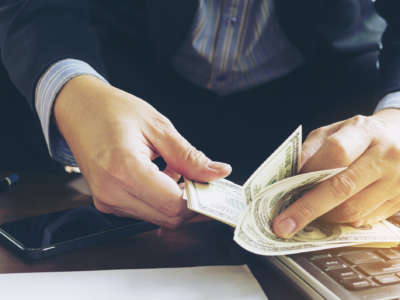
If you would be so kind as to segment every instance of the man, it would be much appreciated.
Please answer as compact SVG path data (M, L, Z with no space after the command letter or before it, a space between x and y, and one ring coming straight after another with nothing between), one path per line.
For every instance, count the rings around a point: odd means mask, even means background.
M65 164L77 164L88 181L93 194L96 207L103 212L139 217L167 227L175 227L191 216L182 197L182 191L177 182L182 175L195 180L208 181L226 176L232 171L229 165L213 161L189 143L184 136L210 156L233 163L236 180L242 180L301 122L306 123L306 128L316 128L336 118L337 122L312 131L303 144L302 171L348 166L346 170L306 193L274 221L275 233L288 238L319 216L330 222L351 223L357 226L375 223L390 216L400 209L400 97L397 92L400 88L400 24L397 19L398 0L376 0L376 7L387 22L379 63L381 67L376 71L377 53L385 24L377 15L370 0L334 0L292 1L284 0L222 1L202 0L168 1L134 1L4 0L0 6L0 45L3 63L12 81L38 114L52 157ZM349 115L373 110L371 104L375 100L376 112L369 116L354 116ZM160 170L153 160L161 156L166 163L166 170ZM370 95L376 82L379 102Z

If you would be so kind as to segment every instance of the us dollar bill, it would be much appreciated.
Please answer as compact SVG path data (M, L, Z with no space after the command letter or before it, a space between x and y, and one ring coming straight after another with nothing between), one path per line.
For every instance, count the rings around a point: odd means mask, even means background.
M366 229L359 229L349 226L338 224L325 223L317 220L311 223L288 240L284 240L276 236L272 231L272 223L275 218L285 210L308 190L320 183L343 171L346 168L338 168L340 169L325 170L298 175L284 180L277 185L270 188L250 207L251 211L251 216L254 220L256 230L267 238L290 243L308 242L319 243L366 242L384 242L399 241L400 237L400 233L397 227L387 222L380 223L372 227Z
M185 189L188 208L199 213L206 215L220 221L233 227L235 227L239 221L239 219L247 206L242 186L233 183L227 180L222 179L208 183L195 182L187 179L185 179Z
M328 244L298 243L294 243L280 242L267 239L258 233L250 217L250 209L246 209L246 210L235 230L234 237L235 242L248 251L256 254L269 256L274 255L285 255L299 253L303 252L314 251L332 248L356 245L358 243L342 243Z
M310 189L319 183L326 180L344 170L344 168L319 171L294 176L283 180L267 188L250 206L251 212L250 216L254 219L254 223L258 232L266 238L273 240L282 241L279 237L274 234L272 230L272 223L275 218L299 198L303 193L305 191ZM337 232L334 230L325 236L320 235L315 237L317 239L321 239L325 240L334 239ZM299 237L304 235L302 231L298 233ZM297 239L297 234L293 239ZM313 240L304 240L308 242Z
M245 249L253 253L261 255L286 255L334 248L351 246L373 242L390 242L394 241L399 242L400 238L398 229L390 223L385 221L374 226L370 229L366 230L358 230L349 226L340 226L340 234L326 243L325 233L323 233L322 239L325 242L317 242L316 236L313 235L309 242L307 239L297 240L288 240L270 239L260 234L255 225L254 220L251 216L250 209L246 210L235 230L234 237L235 242ZM317 234L319 235L321 229L319 226Z
M339 224L331 224L318 221L314 221L299 232L292 239L284 239L277 236L273 233L272 224L274 218L282 212L302 195L303 192L311 188L317 184L343 171L343 169L326 170L304 174L292 177L282 181L268 188L261 197L255 200L246 210L235 231L234 240L244 248L254 253L265 255L277 255L298 253L352 245L364 243L379 242L400 242L400 232L396 227L388 222L383 222L375 225L367 230L357 229L353 227Z
M301 146L301 126L250 176L243 187L227 180L223 179L207 183L200 183L185 179L185 196L189 208L195 211L225 223L235 228L234 240L244 248L251 252L263 255L282 255L376 242L400 242L400 230L388 222L382 222L366 230L357 229L349 226L325 223L317 220L307 226L290 239L283 239L274 234L272 227L273 221L276 217L297 200L308 190L344 170L344 168L320 171L297 175L300 164Z
M249 203L265 190L270 185L283 179L297 174L299 170L301 153L302 133L302 127L300 126L260 165L257 169L248 179L243 186L245 192L246 202Z

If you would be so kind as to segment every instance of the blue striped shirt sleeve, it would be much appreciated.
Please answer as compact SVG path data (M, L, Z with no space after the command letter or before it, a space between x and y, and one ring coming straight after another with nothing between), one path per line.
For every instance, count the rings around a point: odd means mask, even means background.
M378 104L375 110L375 113L384 109L391 108L395 108L400 109L400 92L393 92L384 97Z
M70 149L65 140L57 128L52 116L54 102L61 90L68 81L77 76L82 75L92 75L106 82L106 79L102 76L88 64L80 60L72 59L64 59L54 64L46 71L37 84L36 91L35 105L41 124L44 135L48 148L51 157L64 165L77 166L76 162Z

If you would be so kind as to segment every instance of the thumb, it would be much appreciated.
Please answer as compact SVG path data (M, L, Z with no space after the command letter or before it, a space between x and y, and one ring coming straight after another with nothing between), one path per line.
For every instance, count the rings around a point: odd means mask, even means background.
M168 167L183 175L183 176L193 180L207 182L228 176L231 172L231 167L229 164L213 161L207 157L204 153L198 150L193 146L184 138L180 135L174 127L171 125L169 129L164 130L162 136L156 137L152 143L156 148L157 152L161 155L166 162Z

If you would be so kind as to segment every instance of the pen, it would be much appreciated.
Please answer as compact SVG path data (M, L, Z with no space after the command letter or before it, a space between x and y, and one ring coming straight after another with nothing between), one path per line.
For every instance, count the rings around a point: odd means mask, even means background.
M4 192L11 188L13 185L17 183L19 179L19 175L15 173L14 173L10 175L2 179L1 178L0 185L0 192Z

